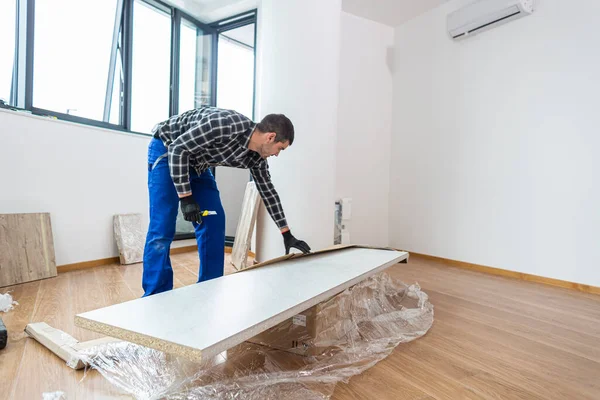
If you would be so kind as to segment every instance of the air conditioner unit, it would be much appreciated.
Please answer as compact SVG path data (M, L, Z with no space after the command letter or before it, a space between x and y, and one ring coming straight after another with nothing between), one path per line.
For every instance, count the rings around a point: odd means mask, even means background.
M452 13L447 16L447 25L448 33L453 40L460 40L508 22L531 14L534 10L534 0L479 0Z

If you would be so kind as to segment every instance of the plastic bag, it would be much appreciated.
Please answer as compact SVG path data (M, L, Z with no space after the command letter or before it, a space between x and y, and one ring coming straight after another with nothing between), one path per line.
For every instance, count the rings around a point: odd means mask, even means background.
M213 358L199 364L152 349L126 342L112 343L90 351L90 357L86 361L112 383L130 393L137 399L225 399L245 400L279 398L288 400L327 399L332 395L337 382L347 382L351 377L361 373L386 357L401 343L412 341L426 334L433 322L433 306L417 284L408 286L383 273L372 277L346 290L315 308L314 320L319 327L303 337L294 336L296 325L288 321L272 328L273 332L298 338L297 342L304 342L309 350L305 355L293 354L294 349L281 349L280 345L263 342L261 344L245 342Z

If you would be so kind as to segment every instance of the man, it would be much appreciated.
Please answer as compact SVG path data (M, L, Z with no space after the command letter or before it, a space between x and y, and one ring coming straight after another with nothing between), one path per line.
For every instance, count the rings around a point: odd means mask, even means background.
M234 111L208 107L201 107L170 118L154 127L148 153L148 179L150 211L150 222L144 252L142 285L147 296L173 289L173 273L169 256L170 246L174 238L176 221L179 206L185 220L192 222L195 230L200 260L198 283L222 276L224 268L225 217L216 182L209 166L226 166L249 169L268 212L281 231L286 254L294 247L307 254L311 249L305 242L295 238L288 227L278 195L271 181L267 160L271 156L278 156L280 152L291 146L294 140L294 126L286 116L279 114L269 114L258 125L241 114Z

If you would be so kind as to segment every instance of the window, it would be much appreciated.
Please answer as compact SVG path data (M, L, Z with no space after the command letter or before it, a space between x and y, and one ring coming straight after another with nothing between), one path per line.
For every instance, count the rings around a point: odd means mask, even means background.
M205 105L210 105L211 101L212 67L211 69L212 53L212 34L207 34L190 21L181 19L180 48L179 92L179 113Z
M254 82L254 24L249 24L241 27L225 31L219 35L218 50L217 106L222 108L233 109L252 119L253 116Z
M16 32L16 12L17 2L12 0L2 0L0 3L0 99L4 100L6 103L10 103L11 95L15 56Z
M233 29L224 28L219 34L218 43L217 90L217 106L222 108L233 109L253 119L254 81L254 66L255 24L250 23L240 26L236 25ZM247 170L225 167L216 167L216 179L221 192L223 207L227 216L226 223L226 236L231 237L235 236L243 204L244 195L247 183L250 177Z
M72 0L35 0L35 26L33 84L33 107L101 121L103 120L105 98L117 4L117 0L90 1Z
M133 7L132 81L131 130L143 133L150 133L155 124L169 118L171 49L171 20L170 11L136 0Z
M221 106L236 109L252 117L254 27L257 13L251 11L208 26L169 3L161 0L112 0L92 1L70 0L0 0L0 98L11 105L31 112L85 124L149 135L153 127L173 115L205 105L215 105L217 90L217 63L221 63ZM218 35L222 35L220 47L223 53L218 61Z

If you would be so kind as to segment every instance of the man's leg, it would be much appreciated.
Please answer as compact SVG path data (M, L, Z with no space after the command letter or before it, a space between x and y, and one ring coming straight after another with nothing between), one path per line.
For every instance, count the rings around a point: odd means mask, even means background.
M195 231L198 247L200 262L198 282L201 282L223 276L224 268L225 222L225 216L216 182L210 170L199 176L194 172L190 172L191 179L192 191L194 198L200 207L201 211L207 210L216 212L216 215L208 215L203 217L200 225L194 223Z
M158 139L153 139L149 147L148 160L148 179L150 214L150 222L144 252L142 285L144 290L144 297L173 289L173 273L170 258L170 246L174 238L176 221L179 203L176 190L169 172L167 157L161 157L168 151Z

